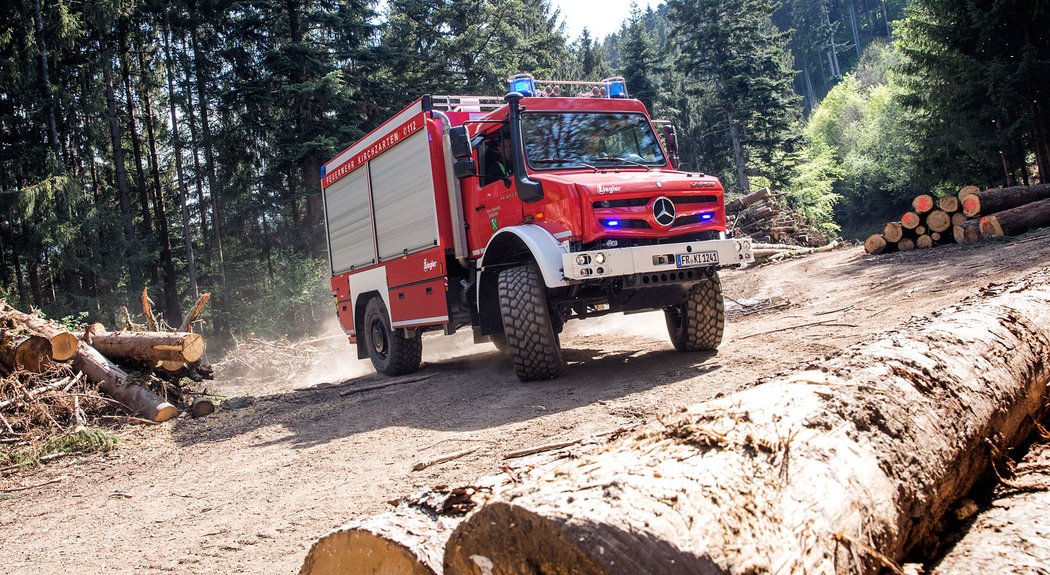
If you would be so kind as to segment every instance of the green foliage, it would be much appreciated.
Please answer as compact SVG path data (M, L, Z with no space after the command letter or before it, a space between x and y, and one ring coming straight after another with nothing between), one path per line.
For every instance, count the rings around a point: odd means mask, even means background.
M114 449L120 440L113 432L98 428L82 428L70 432L48 438L43 447L41 454L44 455L58 453L106 453Z

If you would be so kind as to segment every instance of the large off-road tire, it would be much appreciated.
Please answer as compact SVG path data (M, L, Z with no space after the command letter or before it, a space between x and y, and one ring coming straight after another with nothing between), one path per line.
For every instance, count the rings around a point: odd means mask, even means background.
M698 283L690 290L684 303L664 310L670 338L676 350L683 352L708 351L716 350L722 339L725 325L724 303L719 276L716 272L709 278Z
M373 297L367 304L363 320L363 335L361 339L376 370L381 373L393 376L408 374L418 370L421 362L422 345L421 336L418 331L414 337L405 337L400 330L392 330L390 326L390 318L383 300L379 297Z
M562 365L562 359L558 339L553 329L547 302L546 288L537 267L531 264L507 269L500 272L498 280L498 296L507 344L517 376L523 381L557 378Z

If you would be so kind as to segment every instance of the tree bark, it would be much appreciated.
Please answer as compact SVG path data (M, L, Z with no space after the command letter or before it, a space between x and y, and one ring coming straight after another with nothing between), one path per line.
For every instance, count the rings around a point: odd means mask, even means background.
M1050 226L1050 196L1046 199L1034 202L1011 209L982 217L979 221L981 235L989 237L1019 235L1035 228Z
M201 358L205 349L204 339L199 334L183 332L118 332L95 332L88 337L90 345L108 358L118 360L134 360L147 362L176 361L182 363L193 363Z
M1036 201L1050 198L1050 184L1043 184L1035 186L1019 186L986 190L966 197L963 201L963 213L968 217L991 214L1018 207Z
M61 151L60 139L57 130L55 97L51 85L47 50L41 10L40 1L34 0L34 20L35 38L38 50L41 75L41 88L45 100L48 125L48 136L49 144L59 163L63 164L63 155Z
M153 236L153 227L148 196L148 185L143 160L142 144L137 125L135 101L132 88L131 70L128 60L128 50L125 36L123 32L120 36L120 54L123 83L128 114L128 124L135 166L135 179L142 221L143 237L149 238ZM158 275L153 271L152 276Z
M32 332L43 337L49 341L53 358L58 361L65 361L71 359L76 353L78 341L77 337L61 326L33 315L26 314L3 303L0 307L0 316L10 318L14 323L23 325Z
M1013 477L999 487L990 508L980 513L963 536L932 571L933 575L1020 575L1044 572L1050 561L1050 538L1045 534L1050 533L1050 478L1050 444L1036 444L1016 467Z
M726 213L732 213L739 212L767 198L772 197L769 188L763 188L753 193L741 197L726 203L725 207Z
M77 354L74 359L74 368L84 372L87 377L101 386L102 390L143 418L158 422L163 422L171 419L178 415L178 409L144 387L128 382L126 373L108 360L98 351L84 342L80 342Z
M884 567L882 556L898 563L910 550L936 537L940 519L988 467L988 438L999 438L1003 450L1029 433L1032 419L1043 409L1050 373L1050 271L1044 270L1011 284L993 288L994 297L978 296L908 329L843 351L820 367L683 410L595 452L570 461L485 505L456 529L445 548L445 574L559 573L571 564L573 573L799 573L874 574Z
M103 50L104 58L102 65L106 99L109 117L109 124L115 174L119 195L119 200L125 243L121 251L129 270L129 279L128 286L129 294L136 294L141 288L142 279L133 252L133 247L135 238L131 208L130 193L126 169L124 162L122 132L116 107L115 89L111 68L111 51L108 47Z
M734 158L737 174L739 188L742 193L746 194L750 194L750 187L747 175L745 154L739 127L736 123L731 112L726 111L726 114L729 126L729 132L731 137L733 148Z

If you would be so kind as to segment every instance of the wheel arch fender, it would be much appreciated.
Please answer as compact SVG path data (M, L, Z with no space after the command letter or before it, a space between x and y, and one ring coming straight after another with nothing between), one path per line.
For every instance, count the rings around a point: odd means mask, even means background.
M373 298L377 298L384 299L379 291L373 290L359 294L355 299L354 310L355 329L357 336L357 342L356 346L358 359L368 359L369 357L366 345L365 332L366 325L364 325L366 310L369 303Z

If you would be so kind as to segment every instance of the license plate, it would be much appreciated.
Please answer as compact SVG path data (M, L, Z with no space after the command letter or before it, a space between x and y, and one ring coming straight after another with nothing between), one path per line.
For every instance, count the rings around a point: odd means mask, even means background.
M676 254L676 262L678 268L713 265L717 265L719 261L718 251L710 251L708 252L703 252Z

